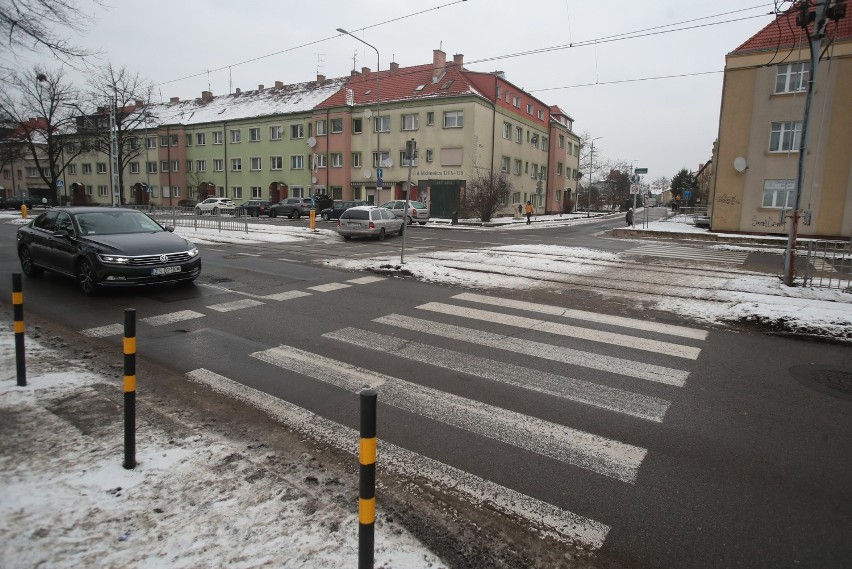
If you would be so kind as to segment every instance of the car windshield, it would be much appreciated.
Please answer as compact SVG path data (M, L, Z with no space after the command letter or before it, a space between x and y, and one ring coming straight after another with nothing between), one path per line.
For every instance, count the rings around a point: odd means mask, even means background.
M421 202L417 201L411 201L410 203L411 207L415 208L416 209L425 209L426 206Z
M80 213L75 216L82 235L126 234L137 233L159 232L166 231L159 224L143 213L132 211L106 211L102 212L96 212Z
M343 219L354 219L365 220L369 219L369 210L348 210L340 217Z

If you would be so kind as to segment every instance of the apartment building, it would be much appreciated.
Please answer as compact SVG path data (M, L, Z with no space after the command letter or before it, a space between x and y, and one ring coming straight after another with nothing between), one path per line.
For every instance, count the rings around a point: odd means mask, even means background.
M797 4L727 55L717 148L713 157L711 201L712 205L711 230L716 231L786 235L789 231L790 215L794 209L800 146L808 82L813 79L814 87L807 141L808 150L804 165L804 181L801 191L800 209L803 213L798 229L799 235L848 239L852 232L852 107L849 94L852 90L852 9L836 20L828 20L817 73L811 77L807 34L797 22L802 3Z

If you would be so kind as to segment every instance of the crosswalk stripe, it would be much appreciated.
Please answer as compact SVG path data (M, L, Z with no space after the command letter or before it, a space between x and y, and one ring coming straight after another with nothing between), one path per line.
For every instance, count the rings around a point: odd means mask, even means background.
M435 302L431 302L415 307L424 310L456 316L565 336L668 355L688 359L697 359L700 353L700 348L676 344L672 342L665 342L621 334L590 329L536 319L510 315Z
M281 346L250 354L259 360L355 393L368 386L382 391L382 403L489 438L631 484L635 483L639 466L647 453L646 449L533 417L482 403L337 361L290 346Z
M361 278L352 279L345 281L354 284L368 284L381 281L387 280L386 277L372 276L361 277Z
M160 326L193 319L204 317L204 314L191 310L186 310L149 317L141 319L141 322L151 326Z
M703 340L707 337L708 333L703 330L642 320L583 311L556 306L488 296L472 293L462 293L452 297L455 299L491 305L530 311L542 314L554 315L629 328Z
M438 335L447 338L559 362L639 379L680 387L684 385L689 373L688 371L650 364L528 340L506 335L498 334L396 314L391 314L372 320L375 322L407 329L417 332Z
M207 308L220 312L228 312L263 305L264 303L256 300L248 299L241 300L207 306Z
M412 360L479 377L488 380L531 390L655 422L661 423L670 403L665 400L577 379L539 371L532 372L528 367L519 366L394 337L350 327L324 334L322 336L365 348L379 351Z
M379 437L379 460L382 468L392 469L404 475L422 478L452 494L457 495L477 505L487 501L489 506L506 515L528 520L543 534L563 541L567 539L580 541L595 549L602 547L610 529L607 525L563 509L390 443ZM253 406L280 422L317 440L357 456L358 431L319 416L305 409L234 381L209 370L200 368L186 374L191 381L204 385L219 393Z
M308 287L308 290L313 290L319 292L328 292L342 289L351 287L351 284L339 283L327 283L327 284Z
M106 337L114 335L122 334L124 330L124 326L121 324L113 324L81 330L81 334L90 337Z
M283 301L310 296L312 294L307 292L296 290L291 290L260 297L266 300L279 301Z
M725 251L709 250L686 247L682 247L671 245L664 245L652 244L650 245L643 245L623 252L627 255L646 256L653 256L667 258L673 258L691 260L708 260L733 263L743 263L748 256L749 252Z

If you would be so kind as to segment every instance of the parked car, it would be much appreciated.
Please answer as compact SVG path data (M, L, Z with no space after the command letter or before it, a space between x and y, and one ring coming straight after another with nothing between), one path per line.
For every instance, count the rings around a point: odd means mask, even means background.
M237 208L237 213L241 215L247 215L253 217L259 217L262 215L268 215L271 205L269 201L252 199L244 202Z
M320 214L322 219L326 221L333 219L338 219L343 212L352 207L369 205L366 201L359 200L351 201L347 201L335 200L330 208L328 207L322 210Z
M283 200L276 204L274 204L270 207L269 216L273 218L280 216L285 216L294 219L298 219L303 215L308 216L314 205L311 198L290 197Z
M195 205L195 211L196 215L202 215L206 213L214 215L218 215L221 213L228 213L233 214L236 207L233 201L229 198L217 197L210 197Z
M388 209L374 206L357 206L348 209L339 217L337 228L337 232L347 240L355 236L376 237L382 241L387 235L395 233L400 236L404 229L403 219L393 215Z
M22 205L26 205L28 209L33 209L33 203L30 199L25 200L15 197L0 197L0 208L5 209L13 209L20 210Z
M394 200L385 203L379 206L391 210L395 216L401 218L405 217L406 223L411 224L417 222L421 225L425 225L429 218L429 210L426 205L418 201L409 201L409 210L407 215L404 216L406 200Z
M46 270L74 278L83 294L94 295L99 287L141 285L179 281L192 282L200 275L201 261L199 251L193 243L173 233L173 227L164 227L142 212L124 208L84 207L62 207L47 210L19 229L17 233L17 249L22 271L29 278L39 277Z

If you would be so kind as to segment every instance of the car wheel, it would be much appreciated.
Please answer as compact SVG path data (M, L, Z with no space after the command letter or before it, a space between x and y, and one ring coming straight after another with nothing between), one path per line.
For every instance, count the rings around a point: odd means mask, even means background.
M329 221L330 219L330 214L326 213L322 213L321 216L321 218L325 221Z
M201 209L201 208L196 207L198 208L195 208L195 214L199 216L203 213Z
M259 210L256 210L252 212L252 217L259 218L260 215Z
M386 236L385 229L383 228L381 228L378 235L378 240L382 241L384 240Z
M214 207L212 211L212 214L218 216L220 212L219 208L218 207Z
M26 247L22 247L19 251L19 256L22 272L28 277L40 277L43 273L43 269L36 266L33 262L30 250Z
M77 280L79 288L85 295L90 296L95 295L97 286L95 273L90 261L83 259L79 261L77 269Z
M419 222L420 225L426 225L426 223L424 220L423 222Z
M413 224L413 220L411 216L407 216L406 219L406 223L410 225Z
M300 217L300 212L297 210L293 210L291 214L290 213L290 218L293 219L298 220Z
M268 214L270 218L276 218L277 216L277 210L275 209L270 209L269 214Z
M402 236L404 232L405 228L405 226L403 223L400 227L400 228L397 233L398 236Z
M351 240L352 236L350 235L345 235L343 236L345 240Z

